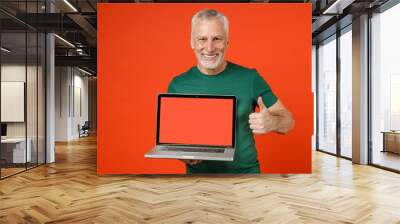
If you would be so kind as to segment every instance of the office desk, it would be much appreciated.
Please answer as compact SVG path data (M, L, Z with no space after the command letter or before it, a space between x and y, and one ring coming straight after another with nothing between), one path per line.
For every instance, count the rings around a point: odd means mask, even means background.
M390 152L400 154L400 131L384 131L380 133L383 133L383 148L382 152Z
M27 146L26 155L25 152L25 138L7 138L5 139L1 139L1 159L5 160L5 163L20 163L31 162L31 145L32 143L30 138L27 138Z

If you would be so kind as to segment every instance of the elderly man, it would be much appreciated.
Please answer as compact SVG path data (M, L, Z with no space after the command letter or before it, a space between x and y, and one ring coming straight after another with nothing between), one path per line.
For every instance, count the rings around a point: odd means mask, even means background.
M238 98L237 113L237 131L236 150L233 162L209 161L187 160L181 160L186 163L187 173L260 173L259 164L253 134L264 134L272 131L284 134L293 128L294 122L291 114L277 98L267 83L258 73L255 69L251 69L226 61L224 57L229 44L229 34L228 19L222 14L215 10L202 10L195 14L192 19L191 46L194 51L198 64L172 80L168 88L169 93L207 94L228 95L234 95ZM259 108L259 112L254 112L257 104Z

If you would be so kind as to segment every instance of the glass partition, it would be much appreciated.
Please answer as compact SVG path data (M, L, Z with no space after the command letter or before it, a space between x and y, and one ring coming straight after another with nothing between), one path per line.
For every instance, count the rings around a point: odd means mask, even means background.
M2 49L1 56L1 108L1 122L6 131L3 130L1 142L1 175L4 177L20 172L26 169L26 162L30 162L31 155L31 151L27 150L28 145L26 139L26 92L27 88L26 81L27 70L26 61L27 57L26 48L26 32L11 32L7 33L3 32L1 35L1 45Z
M0 156L0 177L1 179L39 165L45 163L45 60L46 58L45 47L46 42L44 33L18 19L23 17L27 13L40 13L44 12L44 5L45 1L0 1L0 7L3 9L12 10L13 13L8 13L4 11L0 11L0 45L1 49L0 64L0 79L1 83L0 90L1 95L0 102L1 133Z
M28 150L30 150L30 159L27 164L28 168L32 167L37 165L38 149L37 139L38 125L37 126L38 118L37 120L38 112L38 104L37 100L38 96L38 90L37 86L38 82L38 65L37 67L38 59L38 51L37 47L38 43L38 37L37 32L33 32L29 31L27 34L27 100L27 138Z
M318 129L318 142L317 149L336 154L336 34L319 45L317 55L318 53L318 90Z

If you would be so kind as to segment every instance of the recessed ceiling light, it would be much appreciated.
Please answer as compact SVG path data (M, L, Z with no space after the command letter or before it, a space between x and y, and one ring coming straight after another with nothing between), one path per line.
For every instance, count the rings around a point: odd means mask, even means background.
M75 45L74 45L70 42L60 36L56 34L53 35L65 43L73 48L75 48Z
M78 12L78 10L69 2L67 1L69 0L63 0L74 12Z
M92 76L93 74L89 72L78 67L77 66L78 70L79 70L84 73L88 75Z
M326 9L324 11L322 14L326 15L327 14L342 14L344 9L354 2L356 0L337 0Z
M1 47L1 51L3 51L7 53L10 53L12 51L4 47Z

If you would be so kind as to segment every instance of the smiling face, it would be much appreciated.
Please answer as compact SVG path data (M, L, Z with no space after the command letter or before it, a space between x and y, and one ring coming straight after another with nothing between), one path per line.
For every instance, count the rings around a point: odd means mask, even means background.
M209 75L213 75L223 71L226 65L226 62L224 58L225 54L228 44L227 33L225 32L223 23L221 20L214 18L210 19L204 19L197 22L193 28L191 41L191 45L194 52L198 61L198 67L201 72Z

